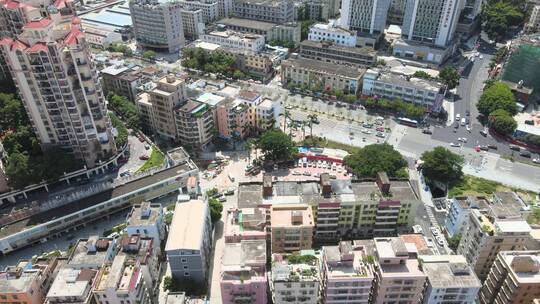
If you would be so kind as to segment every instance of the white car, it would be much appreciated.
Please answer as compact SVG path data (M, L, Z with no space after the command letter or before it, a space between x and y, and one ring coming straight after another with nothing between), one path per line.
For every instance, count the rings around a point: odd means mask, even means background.
M540 164L540 158L536 158L532 159L532 162L539 164Z
M469 132L471 132L471 128L468 124L466 127L466 130Z
M485 56L481 55L480 54L479 59L483 59L484 57Z
M297 175L295 176L300 175L301 175L301 172L297 170L294 170L292 173L292 175Z
M458 138L458 141L460 141L464 143L468 142L467 141L467 138L463 138L465 137L461 138Z
M457 115L456 113L456 121L459 121L461 118L461 116L459 112Z
M450 145L452 147L461 147L461 145L462 144L458 143L451 142Z
M439 246L444 247L444 240L442 239L437 239L437 243Z

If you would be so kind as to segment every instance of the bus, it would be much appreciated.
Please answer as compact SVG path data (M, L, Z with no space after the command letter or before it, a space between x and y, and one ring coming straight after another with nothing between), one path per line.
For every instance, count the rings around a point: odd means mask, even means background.
M396 119L398 123L412 127L418 127L418 121L415 120L402 117L400 117Z

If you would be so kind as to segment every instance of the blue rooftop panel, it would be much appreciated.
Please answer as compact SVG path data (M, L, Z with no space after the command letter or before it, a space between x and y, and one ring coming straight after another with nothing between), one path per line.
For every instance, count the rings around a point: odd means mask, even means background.
M83 21L89 21L95 23L99 23L107 25L110 25L118 27L125 27L132 26L132 21L131 16L123 14L116 13L108 11L103 11L99 13L91 13L81 16L81 18Z

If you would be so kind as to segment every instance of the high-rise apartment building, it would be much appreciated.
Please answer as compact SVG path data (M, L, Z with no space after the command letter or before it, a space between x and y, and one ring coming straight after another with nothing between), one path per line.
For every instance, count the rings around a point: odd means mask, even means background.
M182 106L176 109L174 114L177 130L177 139L183 146L187 146L195 148L204 148L209 144L213 136L212 131L214 127L213 113L212 112L208 105L194 100L189 100Z
M133 32L139 46L145 48L158 50L172 53L177 52L183 47L185 43L182 20L182 6L179 2L173 1L141 0L131 0L129 4L133 26Z
M403 38L412 41L440 47L446 47L452 42L455 33L462 7L463 0L407 0L405 8L402 30L402 34Z
M80 28L80 19L74 18L71 11L49 7L49 17L35 19L27 23L23 28L23 32L15 39L6 37L0 41L1 53L8 66L13 79L17 86L33 128L42 148L46 149L57 145L85 162L88 167L92 167L101 159L108 158L116 153L116 147L112 131L112 126L108 117L104 98L84 35Z
M405 9L406 0L391 0L391 2L388 13L387 19L387 23L390 24L401 25L403 22L403 20Z
M347 29L358 31L359 34L367 33L368 34L382 34L385 28L387 16L391 0L343 0L341 7L341 25Z
M183 26L184 36L190 39L198 39L199 35L203 34L205 27L203 15L203 10L199 9L193 9L185 8L181 10Z
M540 5L536 5L532 7L529 19L527 23L525 28L527 32L534 33L539 31L540 29Z
M499 253L480 291L479 300L479 304L504 303L533 303L534 299L540 297L540 251L504 251Z
M474 208L470 213L466 227L458 248L458 253L464 255L473 268L477 275L481 280L485 279L495 259L500 251L511 250L523 250L530 237L531 228L525 220L508 218L504 215L484 214Z

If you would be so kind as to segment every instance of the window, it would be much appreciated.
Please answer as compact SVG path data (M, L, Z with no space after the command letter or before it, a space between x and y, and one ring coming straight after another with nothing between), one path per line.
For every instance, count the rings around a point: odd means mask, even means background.
M190 273L188 272L184 272L184 276L190 276Z

